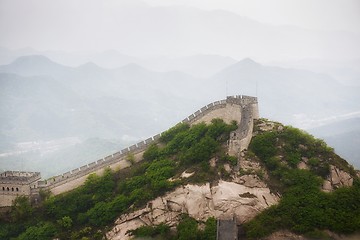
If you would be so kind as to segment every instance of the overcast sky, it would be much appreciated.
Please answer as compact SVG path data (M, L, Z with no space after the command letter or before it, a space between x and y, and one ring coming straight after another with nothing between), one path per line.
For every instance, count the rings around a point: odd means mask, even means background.
M181 5L190 6L208 10L221 9L228 10L253 19L266 23L278 25L294 25L311 29L334 30L346 30L360 33L360 0L170 0L143 0L153 6L158 6Z
M0 46L12 49L30 47L40 50L93 51L104 51L110 49L118 50L123 53L132 55L147 54L183 54L212 53L237 57L253 57L261 59L271 59L274 54L286 58L294 57L303 58L307 57L358 58L358 50L353 51L360 36L360 0L220 0L83 0L0 0ZM208 11L221 9L233 12L240 16L260 22L261 26L228 14L220 15L227 22L222 26L217 26L219 21L201 12L191 10L182 12L174 17L171 11L161 11L161 6L185 6ZM265 34L276 31L273 27L270 31L266 25L290 25L317 31L315 35L308 31L302 36L299 29L288 31L282 39L289 40L284 43L279 43L278 39L268 39ZM346 35L341 34L325 36L324 31L347 31ZM280 45L293 43L296 47L273 48L276 44ZM237 45L248 43L249 47L233 48ZM202 17L201 21L194 24L188 19L198 20L198 16ZM231 19L242 23L232 26ZM237 41L243 39L244 33L248 39L243 42ZM258 50L256 46L267 44ZM234 41L233 45L228 43L229 39ZM197 34L202 34L201 38L196 38ZM297 52L288 51L296 48ZM307 47L307 54L303 51ZM244 25L245 31L241 32ZM275 34L282 36L280 32ZM214 29L219 32L214 33ZM251 43L254 50L250 47Z

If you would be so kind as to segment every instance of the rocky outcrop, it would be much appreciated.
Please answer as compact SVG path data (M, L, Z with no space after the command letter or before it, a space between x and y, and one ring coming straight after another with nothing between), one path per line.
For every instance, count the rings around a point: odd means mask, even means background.
M302 157L301 160L297 166L298 169L303 169L307 170L309 169L308 162L308 158L304 157ZM305 147L306 146L300 145L299 144L299 148L306 150Z
M330 173L327 179L324 181L322 189L326 192L330 192L340 187L347 186L352 186L353 184L353 178L349 173L339 169L336 166L330 165Z
M124 214L119 217L116 222L116 226L112 230L107 233L107 237L114 240L121 239L129 239L127 231L146 225L154 225L164 223L173 226L177 224L182 212L187 214L199 221L203 221L212 216L221 219L232 219L234 215L238 223L242 223L251 219L261 211L279 201L279 197L271 193L269 189L262 186L250 187L233 182L220 181L216 186L212 186L208 183L204 185L194 185L190 184L178 188L171 192L148 203L147 207L128 214Z
M260 179L257 175L249 174L250 175L245 175L237 177L234 178L233 182L241 184L247 187L254 188L265 188L267 187L265 183L261 180Z

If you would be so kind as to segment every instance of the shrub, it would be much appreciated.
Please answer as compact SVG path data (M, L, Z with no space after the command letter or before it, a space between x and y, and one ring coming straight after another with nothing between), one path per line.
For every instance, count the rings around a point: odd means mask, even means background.
M65 229L69 229L71 228L73 223L72 219L68 216L64 216L64 217L58 220L57 221L57 222L61 227Z
M33 211L33 208L31 207L29 198L25 196L19 196L17 197L16 197L11 208L11 216L13 221L20 221L25 220L30 217Z
M40 224L39 222L36 226L32 226L26 229L26 231L21 234L17 239L22 240L46 240L51 239L55 236L56 232L56 228L55 227L52 223L46 222L45 223L41 222Z
M134 230L130 230L130 235L132 235L136 237L155 237L158 235L162 236L166 236L169 232L170 231L170 227L169 226L164 224L159 224L161 225L151 226L142 226Z
M159 157L160 153L159 147L155 144L151 144L146 150L143 155L144 160L151 161Z
M197 224L196 220L186 215L184 215L182 220L180 222L177 227L177 239L180 240L195 240L199 239L198 235L199 233Z
M164 143L166 143L170 141L172 139L178 134L189 129L191 127L188 124L184 123L180 123L173 127L161 134L160 141Z

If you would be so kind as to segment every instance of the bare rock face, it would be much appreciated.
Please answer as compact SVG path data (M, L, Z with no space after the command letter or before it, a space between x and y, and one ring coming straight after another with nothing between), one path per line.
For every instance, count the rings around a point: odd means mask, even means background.
M112 230L107 233L107 238L115 240L120 239L125 240L130 238L126 231L146 225L155 225L163 223L173 226L177 224L182 213L187 213L192 217L199 221L203 221L212 216L222 219L228 219L235 216L238 223L242 223L250 220L261 211L279 201L279 197L271 193L269 189L265 187L249 187L233 182L220 181L217 186L210 186L210 184L200 185L194 185L190 184L178 188L171 192L148 203L147 207L128 214L124 214L119 217L116 222L116 226Z
M238 177L234 178L233 182L241 184L247 187L254 188L266 188L266 184L262 181L260 180L258 176L251 174L247 175L245 175Z
M244 158L242 158L240 162L240 168L246 171L251 170L260 170L262 169L259 163L260 162L250 161Z
M298 169L304 169L308 170L309 168L308 163L309 159L305 157L301 157L301 160L297 166ZM300 144L299 147L299 148L303 148L300 146L304 146ZM304 147L303 149L305 149Z
M307 164L303 161L299 162L299 164L297 166L298 169L308 169L308 168Z
M350 174L346 172L341 170L335 166L331 165L330 166L330 174L326 180L324 181L322 189L326 192L330 192L340 187L347 186L352 186L353 184L353 179Z
M275 123L273 122L264 122L259 124L258 125L258 126L260 130L265 132L273 130L275 127Z

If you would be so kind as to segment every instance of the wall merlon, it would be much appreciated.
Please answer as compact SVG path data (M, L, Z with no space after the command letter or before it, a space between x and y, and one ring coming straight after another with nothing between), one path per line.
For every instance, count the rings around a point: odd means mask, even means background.
M199 109L203 112L209 108L206 106L203 107L201 109Z
M80 167L80 171L86 170L88 167L87 165Z
M129 150L130 149L126 148L121 151L123 153L121 154L125 154L129 152Z
M154 141L152 138L149 138L144 141L146 142L144 143L149 144Z
M137 142L137 147L142 147L146 145L147 144L143 141L138 143Z
M70 177L72 174L69 172L67 172L62 175L65 177Z
M189 123L189 119L187 118L185 118L185 119L180 122L182 123Z
M161 135L159 134L155 135L153 138L155 141L159 139L160 139Z
M194 114L193 114L188 117L189 121L190 121L195 118Z
M137 146L135 145L133 145L129 147L130 151L135 151L133 150L137 149Z

